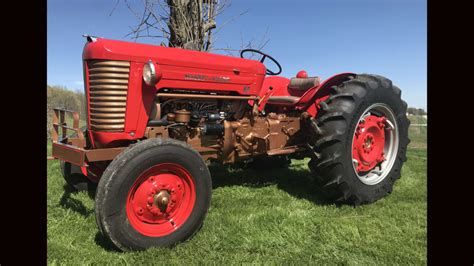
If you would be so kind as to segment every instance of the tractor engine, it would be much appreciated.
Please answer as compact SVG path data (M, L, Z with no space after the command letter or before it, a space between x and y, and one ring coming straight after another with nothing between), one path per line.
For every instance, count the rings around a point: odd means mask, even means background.
M156 101L151 112L151 119L148 123L148 126L155 127L165 126L169 137L185 141L195 132L199 132L204 136L219 136L224 132L223 121L225 120L232 121L241 118L246 107L244 102L234 101L225 101L210 99L199 99L189 100L177 98L163 98Z
M172 138L187 142L203 156L207 158L217 159L226 163L241 161L253 156L285 155L296 151L296 146L288 149L288 145L297 144L296 138L300 128L300 116L290 117L284 114L270 113L266 116L253 117L251 107L247 100L217 99L211 99L214 95L205 94L194 92L194 96L199 98L190 100L177 97L183 91L165 90L161 94L172 95L176 97L157 97L154 104L145 134L147 138ZM190 95L190 91L185 91L186 95Z

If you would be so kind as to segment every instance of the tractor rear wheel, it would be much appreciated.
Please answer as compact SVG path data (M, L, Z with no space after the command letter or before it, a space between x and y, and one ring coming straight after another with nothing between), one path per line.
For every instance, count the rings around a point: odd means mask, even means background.
M95 200L96 221L102 234L121 250L142 250L152 247L172 246L177 243L186 240L199 230L210 205L212 185L210 173L202 157L186 143L172 139L164 139L157 138L142 141L126 149L113 160L104 172L99 182Z
M399 88L393 85L391 81L381 76L364 74L352 77L338 86L333 87L328 99L320 103L321 108L316 117L311 120L314 139L311 144L314 154L313 158L309 163L309 167L314 175L317 185L326 197L337 202L357 205L376 201L391 192L395 181L400 177L400 172L403 164L406 160L406 150L409 143L408 134L409 121L406 116L407 104L401 98L401 92Z

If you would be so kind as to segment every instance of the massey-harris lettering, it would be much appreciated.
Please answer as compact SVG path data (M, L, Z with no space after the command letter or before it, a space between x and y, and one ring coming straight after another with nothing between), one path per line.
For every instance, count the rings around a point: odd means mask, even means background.
M230 82L230 77L222 76L210 76L194 74L185 74L183 79L190 80L208 81L223 82Z
M96 38L88 38L83 53L85 91L87 106L86 129L80 129L78 113L56 108L53 119L53 157L60 159L63 176L69 184L77 189L87 189L90 184L98 183L95 200L96 220L101 233L121 250L139 250L157 246L170 246L187 239L200 228L209 207L212 192L211 175L205 162L212 161L227 164L241 162L259 161L278 167L285 167L292 159L311 158L308 165L321 191L331 200L355 205L373 202L387 195L400 175L408 142L407 134L409 122L405 115L407 106L401 98L401 91L387 78L376 75L348 73L337 74L323 81L302 71L290 78L280 77L281 66L273 57L258 50L246 49L241 51L241 58L194 51ZM260 61L244 59L250 53L261 55ZM264 62L271 60L278 69L266 69ZM73 125L65 123L67 115L72 115Z

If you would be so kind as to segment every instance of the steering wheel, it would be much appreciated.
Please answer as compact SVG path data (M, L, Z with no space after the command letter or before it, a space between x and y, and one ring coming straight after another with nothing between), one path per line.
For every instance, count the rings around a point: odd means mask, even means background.
M260 60L259 60L262 64L266 58L268 58L276 64L279 69L278 72L275 73L275 72L268 69L266 69L266 75L277 75L281 73L282 71L282 69L279 63L274 58L269 55L262 52L258 50L252 49L243 49L242 51L241 49L240 56L242 58L244 58L244 53L248 52L252 52L263 55L262 56Z

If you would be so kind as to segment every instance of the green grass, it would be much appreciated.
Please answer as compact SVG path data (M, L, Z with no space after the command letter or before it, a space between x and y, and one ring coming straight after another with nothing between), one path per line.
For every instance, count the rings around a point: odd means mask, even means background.
M213 191L211 206L203 227L192 239L173 248L156 248L141 252L122 253L115 250L99 233L95 223L93 195L83 192L72 192L66 187L59 171L58 161L48 161L47 230L48 264L218 264L231 263L240 264L356 264L361 265L426 264L427 228L427 201L426 149L409 149L408 160L402 170L402 178L396 183L392 194L372 204L357 207L343 206L338 207L323 200L311 188L310 174L306 164L308 160L294 160L288 170L266 169L262 171L235 169L212 165Z

